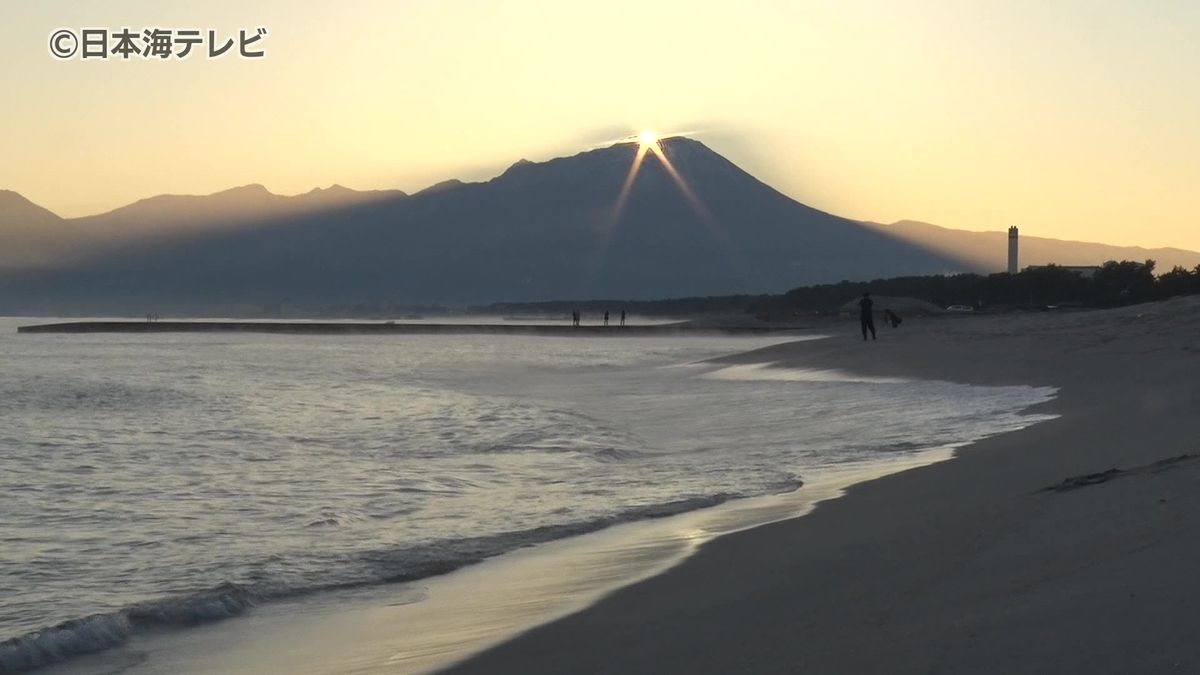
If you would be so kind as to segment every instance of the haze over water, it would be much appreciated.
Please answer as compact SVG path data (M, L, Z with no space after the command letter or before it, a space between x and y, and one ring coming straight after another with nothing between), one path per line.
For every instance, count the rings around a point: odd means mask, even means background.
M857 381L837 375L722 367L698 360L759 347L778 340L717 337L660 338L314 337L269 335L17 336L14 320L1 320L0 352L7 374L0 381L0 542L5 552L0 568L0 668L27 667L122 643L133 631L234 616L261 602L329 589L417 579L525 545L589 531L614 523L681 512L734 498L796 490L808 471L833 464L860 463L961 443L1038 420L1019 411L1051 396L1051 389L970 387L937 382Z

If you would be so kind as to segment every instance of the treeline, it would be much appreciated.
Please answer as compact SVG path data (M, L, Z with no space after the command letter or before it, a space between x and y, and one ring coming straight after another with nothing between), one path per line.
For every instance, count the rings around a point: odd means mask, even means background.
M625 310L631 313L661 315L732 314L750 313L763 318L774 318L788 315L838 312L842 306L867 291L875 295L921 299L943 308L952 305L966 305L979 309L1016 309L1055 306L1103 307L1152 301L1185 294L1200 294L1200 265L1191 270L1177 267L1163 274L1155 276L1155 261L1108 261L1089 276L1074 269L1052 265L1028 268L1016 274L965 274L901 277L860 282L844 281L839 283L799 287L779 295L744 295L688 298L648 301L598 300L594 301L503 304L477 309L510 314L530 313L557 314L578 309L584 311Z
M1179 267L1161 275L1155 276L1155 260L1141 261L1108 261L1089 275L1070 268L1052 265L1028 268L1016 274L1000 273L987 275L967 274L909 277L873 280L869 282L850 282L797 288L756 307L757 311L799 310L834 311L849 300L867 291L879 295L922 299L944 308L950 305L965 305L977 308L1036 308L1050 305L1102 307L1151 301L1184 294L1200 293L1200 266L1190 271Z

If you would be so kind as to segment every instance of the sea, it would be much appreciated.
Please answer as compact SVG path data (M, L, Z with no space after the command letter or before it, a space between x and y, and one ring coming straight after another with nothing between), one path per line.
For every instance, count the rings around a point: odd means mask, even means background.
M119 646L141 631L185 631L274 603L333 591L414 582L519 549L633 521L660 518L741 499L804 490L805 475L956 447L1044 419L1025 410L1054 396L1053 388L972 386L942 382L863 377L848 373L719 363L709 360L795 339L840 339L821 336L553 337L483 335L79 334L17 334L16 326L44 320L0 318L0 673L23 672Z

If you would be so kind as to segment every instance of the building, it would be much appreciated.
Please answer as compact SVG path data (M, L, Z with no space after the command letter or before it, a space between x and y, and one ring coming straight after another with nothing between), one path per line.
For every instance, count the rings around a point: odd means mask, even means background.
M1011 226L1008 231L1008 265L1007 270L1009 274L1016 274L1018 271L1018 228L1015 226Z

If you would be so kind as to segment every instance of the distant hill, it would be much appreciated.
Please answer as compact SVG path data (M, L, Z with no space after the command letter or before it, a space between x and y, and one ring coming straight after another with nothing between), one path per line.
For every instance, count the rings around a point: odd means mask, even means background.
M1156 261L1156 271L1165 272L1178 265L1190 270L1200 264L1200 252L1174 248L1158 248L1126 247L1096 243L1062 240L1033 236L1023 232L1019 238L1019 266L1055 264L1070 266L1099 265L1108 260ZM878 231L890 234L909 241L922 243L967 262L976 271L986 272L1003 271L1007 268L1007 231L978 232L952 229L917 221L903 220L891 224L865 223Z
M616 208L639 146L625 143L544 162L519 161L494 179L476 184L449 180L409 196L399 191L358 192L337 186L285 198L255 184L204 196L163 195L88 218L61 219L11 193L0 193L0 231L13 236L7 259L0 259L0 313L286 314L355 306L367 311L437 303L457 306L558 299L622 298L631 300L689 296L776 293L804 284L985 269L985 254L912 237L907 227L866 224L813 209L773 190L696 140L671 137L660 145L679 179L652 153L647 155L620 209ZM935 228L938 237L969 236L979 235Z
M336 185L294 196L274 195L261 185L254 184L230 189L208 195L161 195L141 200L102 214L65 220L12 191L0 190L0 233L6 245L0 249L0 270L39 268L72 268L87 260L129 249L186 240L224 229L243 227L247 224L322 212L350 206L406 197L402 190L356 191Z
M18 193L8 190L0 190L0 242L5 243L0 248L0 270L42 267L53 263L60 254L72 245L72 230L63 219L48 210L33 203Z

